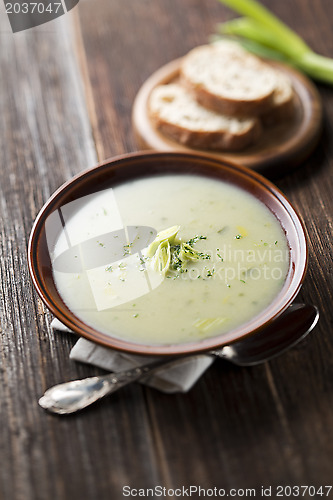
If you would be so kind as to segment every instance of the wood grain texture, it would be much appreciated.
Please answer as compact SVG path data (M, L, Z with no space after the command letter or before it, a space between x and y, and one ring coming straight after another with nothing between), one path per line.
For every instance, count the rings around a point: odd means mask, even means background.
M309 271L299 299L319 305L321 320L313 335L285 355L263 366L242 369L217 361L189 394L170 396L136 385L127 388L80 414L67 418L49 416L37 406L37 399L46 388L55 383L101 372L96 369L75 363L67 357L75 339L65 334L54 334L50 328L51 317L37 298L29 279L26 258L27 240L33 220L42 204L59 185L75 173L106 157L137 149L131 125L131 107L137 91L148 76L163 64L182 55L194 46L206 42L217 21L231 18L233 14L216 1L179 0L101 0L95 2L81 1L71 14L46 26L15 35L9 33L4 15L0 20L1 51L0 56L0 139L2 158L0 169L0 376L0 500L122 500L122 486L127 484L136 488L158 485L174 488L193 484L204 487L247 488L274 485L331 484L332 478L333 444L333 322L332 229L333 151L333 89L323 86L318 87L325 105L325 126L320 145L302 167L278 183L300 213L307 227L310 245ZM264 0L266 4L302 35L313 48L327 55L333 55L331 0L300 0L275 2ZM77 17L74 31L70 17Z

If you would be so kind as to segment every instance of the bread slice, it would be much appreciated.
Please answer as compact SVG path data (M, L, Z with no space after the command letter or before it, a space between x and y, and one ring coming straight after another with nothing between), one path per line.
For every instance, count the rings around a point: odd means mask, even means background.
M267 112L263 114L261 118L264 124L273 125L289 119L293 117L295 110L295 94L290 78L284 74L280 71L276 71L277 85L275 91L274 91L272 108Z
M195 148L221 150L233 150L238 151L243 149L257 140L261 132L260 122L255 118L241 118L225 116L209 110L203 107L194 100L187 90L177 83L157 86L151 93L149 101L149 115L158 130L181 144Z
M257 57L247 52L235 42L225 41L220 41L213 44L201 46L190 51L184 58L180 68L181 81L191 91L198 102L205 107L227 115L256 116L262 114L272 108L274 94L277 84L276 72Z

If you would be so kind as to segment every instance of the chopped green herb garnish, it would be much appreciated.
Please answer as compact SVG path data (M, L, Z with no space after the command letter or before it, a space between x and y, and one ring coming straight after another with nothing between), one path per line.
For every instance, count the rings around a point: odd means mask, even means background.
M240 281L243 283L245 283L247 282L241 279Z
M123 245L124 251L124 255L129 255L130 253L130 249L133 245L133 242L125 245Z
M239 234L238 233L235 237L235 239L240 239L243 237Z
M146 269L146 262L147 258L142 258L144 257L140 256L140 266L139 271L145 271Z
M165 275L169 271L176 271L180 273L184 273L188 272L187 266L189 262L201 259L208 260L212 257L207 253L200 252L192 246L199 240L206 240L207 236L198 235L185 242L177 241L177 233L179 232L180 226L173 226L158 233L154 241L149 246L147 250L147 257L152 259L151 263L156 271L161 272Z
M196 236L188 241L187 244L191 246L196 243L196 242L200 240L204 240L208 238L205 236L197 236L199 235Z
M105 270L105 271L112 272L113 270L112 266L110 265L106 267Z
M137 313L132 316L135 318L136 318L140 315Z
M182 243L171 246L171 258L170 269L179 271L182 273L187 271L186 266L188 261L192 261L202 259L210 259L210 255L199 252L192 247L189 242L185 243Z
M209 254L199 253L197 254L199 255L201 259L209 260L211 258Z

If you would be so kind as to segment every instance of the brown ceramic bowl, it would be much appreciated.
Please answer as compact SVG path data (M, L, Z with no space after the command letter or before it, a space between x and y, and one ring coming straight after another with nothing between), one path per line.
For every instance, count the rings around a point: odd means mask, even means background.
M126 155L109 160L76 176L58 189L44 206L37 217L30 236L28 254L31 277L39 295L54 315L64 324L78 334L90 340L115 349L141 354L164 355L193 353L212 349L235 342L265 327L284 311L297 295L305 275L307 264L307 244L303 225L294 209L282 193L270 182L258 174L242 166L198 154L151 152L145 152ZM45 224L50 215L66 204L98 191L139 177L156 175L165 173L180 174L189 173L224 180L245 190L263 202L277 218L284 229L290 250L290 262L288 274L283 287L270 306L250 321L222 335L190 343L166 345L145 345L124 340L103 333L86 324L80 319L66 306L58 292L53 279L52 267L49 253L50 237L46 240ZM51 238L55 241L61 228L57 228Z

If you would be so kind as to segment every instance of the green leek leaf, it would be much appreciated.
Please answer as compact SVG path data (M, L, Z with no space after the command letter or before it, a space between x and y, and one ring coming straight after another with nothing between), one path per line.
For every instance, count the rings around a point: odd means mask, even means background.
M299 55L309 50L310 49L303 39L292 30L277 17L273 14L265 7L256 0L218 0L222 3L226 5L240 14L253 19L258 22L261 27L271 32L275 37L284 39L286 44L290 44L295 54Z
M302 38L256 0L218 0L246 17L234 20L218 25L218 30L220 34L236 36L240 37L241 44L251 51L260 56L283 60L299 69L311 77L315 79L326 83L333 84L333 59L317 54L308 46Z

